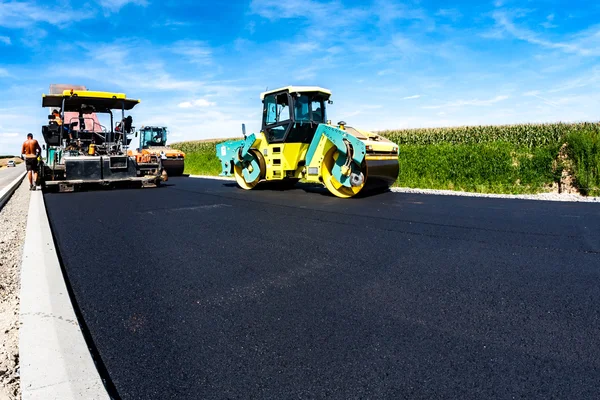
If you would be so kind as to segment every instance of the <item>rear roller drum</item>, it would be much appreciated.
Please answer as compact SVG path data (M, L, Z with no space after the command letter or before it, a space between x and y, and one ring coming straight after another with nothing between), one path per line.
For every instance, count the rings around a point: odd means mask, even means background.
M164 168L169 176L179 176L183 175L184 169L184 165L179 165L181 166L169 166Z
M246 190L252 189L264 178L266 169L265 163L261 153L253 149L248 152L251 157L249 161L245 160L238 163L234 164L234 174L236 181L240 187Z

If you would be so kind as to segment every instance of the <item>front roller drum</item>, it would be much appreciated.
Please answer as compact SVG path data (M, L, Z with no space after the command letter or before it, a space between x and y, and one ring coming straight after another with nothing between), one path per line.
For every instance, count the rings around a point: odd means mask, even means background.
M249 190L254 188L259 183L261 179L264 179L266 172L266 165L263 157L261 153L254 149L248 151L249 157L242 161L234 164L233 172L237 183L242 189Z
M324 184L329 191L336 196L342 198L349 198L354 196L360 192L364 187L366 183L366 179L364 179L365 173L366 171L364 163L361 167L361 171L363 175L362 181L355 182L351 187L345 186L335 177L334 170L336 166L336 163L341 154L335 146L326 153L321 166L321 173Z
M164 168L169 176L179 176L183 175L185 165L184 164L184 160L180 160L166 159L167 160L162 160L162 163Z
M362 179L357 179L352 182L355 175L350 176L351 183L350 187L344 185L337 180L333 172L337 160L340 155L336 147L332 147L326 154L322 164L321 172L324 185L334 195L341 198L348 198L356 196L359 193L381 191L389 189L397 179L399 171L399 166L397 158L381 159L372 159L366 158L361 165L360 170L363 176Z

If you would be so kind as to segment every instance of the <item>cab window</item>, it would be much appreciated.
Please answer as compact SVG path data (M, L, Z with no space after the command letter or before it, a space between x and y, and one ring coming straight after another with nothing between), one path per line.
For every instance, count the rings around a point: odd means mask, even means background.
M290 112L288 102L287 94L281 94L277 96L273 95L265 96L264 108L265 120L265 124L268 125L276 124L282 122L284 122L290 119Z
M302 95L295 99L295 109L294 116L296 122L310 122L309 105L309 99L307 95Z
M264 123L264 128L269 142L276 142L284 140L290 124L290 110L288 96L285 92L278 95L269 95L265 97L263 113Z
M320 123L324 122L325 116L323 112L324 108L323 106L323 102L320 100L312 100L311 105L312 117L313 121Z

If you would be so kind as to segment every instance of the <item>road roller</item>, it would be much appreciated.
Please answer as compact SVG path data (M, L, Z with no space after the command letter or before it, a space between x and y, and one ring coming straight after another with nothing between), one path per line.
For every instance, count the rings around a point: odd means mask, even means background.
M185 163L185 153L179 150L174 149L167 144L168 135L168 131L167 127L161 126L142 126L139 132L135 133L136 138L139 134L139 147L134 151L130 150L128 154L134 156L140 157L146 155L154 155L162 159L162 165L168 176L178 176L183 175Z
M223 142L216 145L216 155L220 160L222 168L221 176L234 176L239 187L248 190L255 188L261 181L277 181L284 186L292 186L299 181L321 183L334 195L341 198L351 198L362 192L387 189L396 181L399 171L398 155L399 149L398 145L377 134L348 126L343 120L334 125L327 119L326 105L332 104L330 90L314 86L289 86L260 93L263 108L261 132L246 135L245 125L241 125L244 139Z

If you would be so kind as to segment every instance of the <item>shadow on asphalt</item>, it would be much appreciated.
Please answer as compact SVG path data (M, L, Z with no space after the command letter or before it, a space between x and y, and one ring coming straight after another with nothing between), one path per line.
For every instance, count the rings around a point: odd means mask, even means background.
M313 193L328 197L336 198L336 196L331 193L321 184L307 183L296 183L295 185L283 184L271 181L265 181L260 183L252 190L257 191L266 191L289 192L297 190L301 190L307 193ZM390 188L377 188L360 191L360 193L353 197L353 199L357 199L366 198L381 194L386 192L390 192ZM233 188L239 188L238 183L223 183L223 186Z

